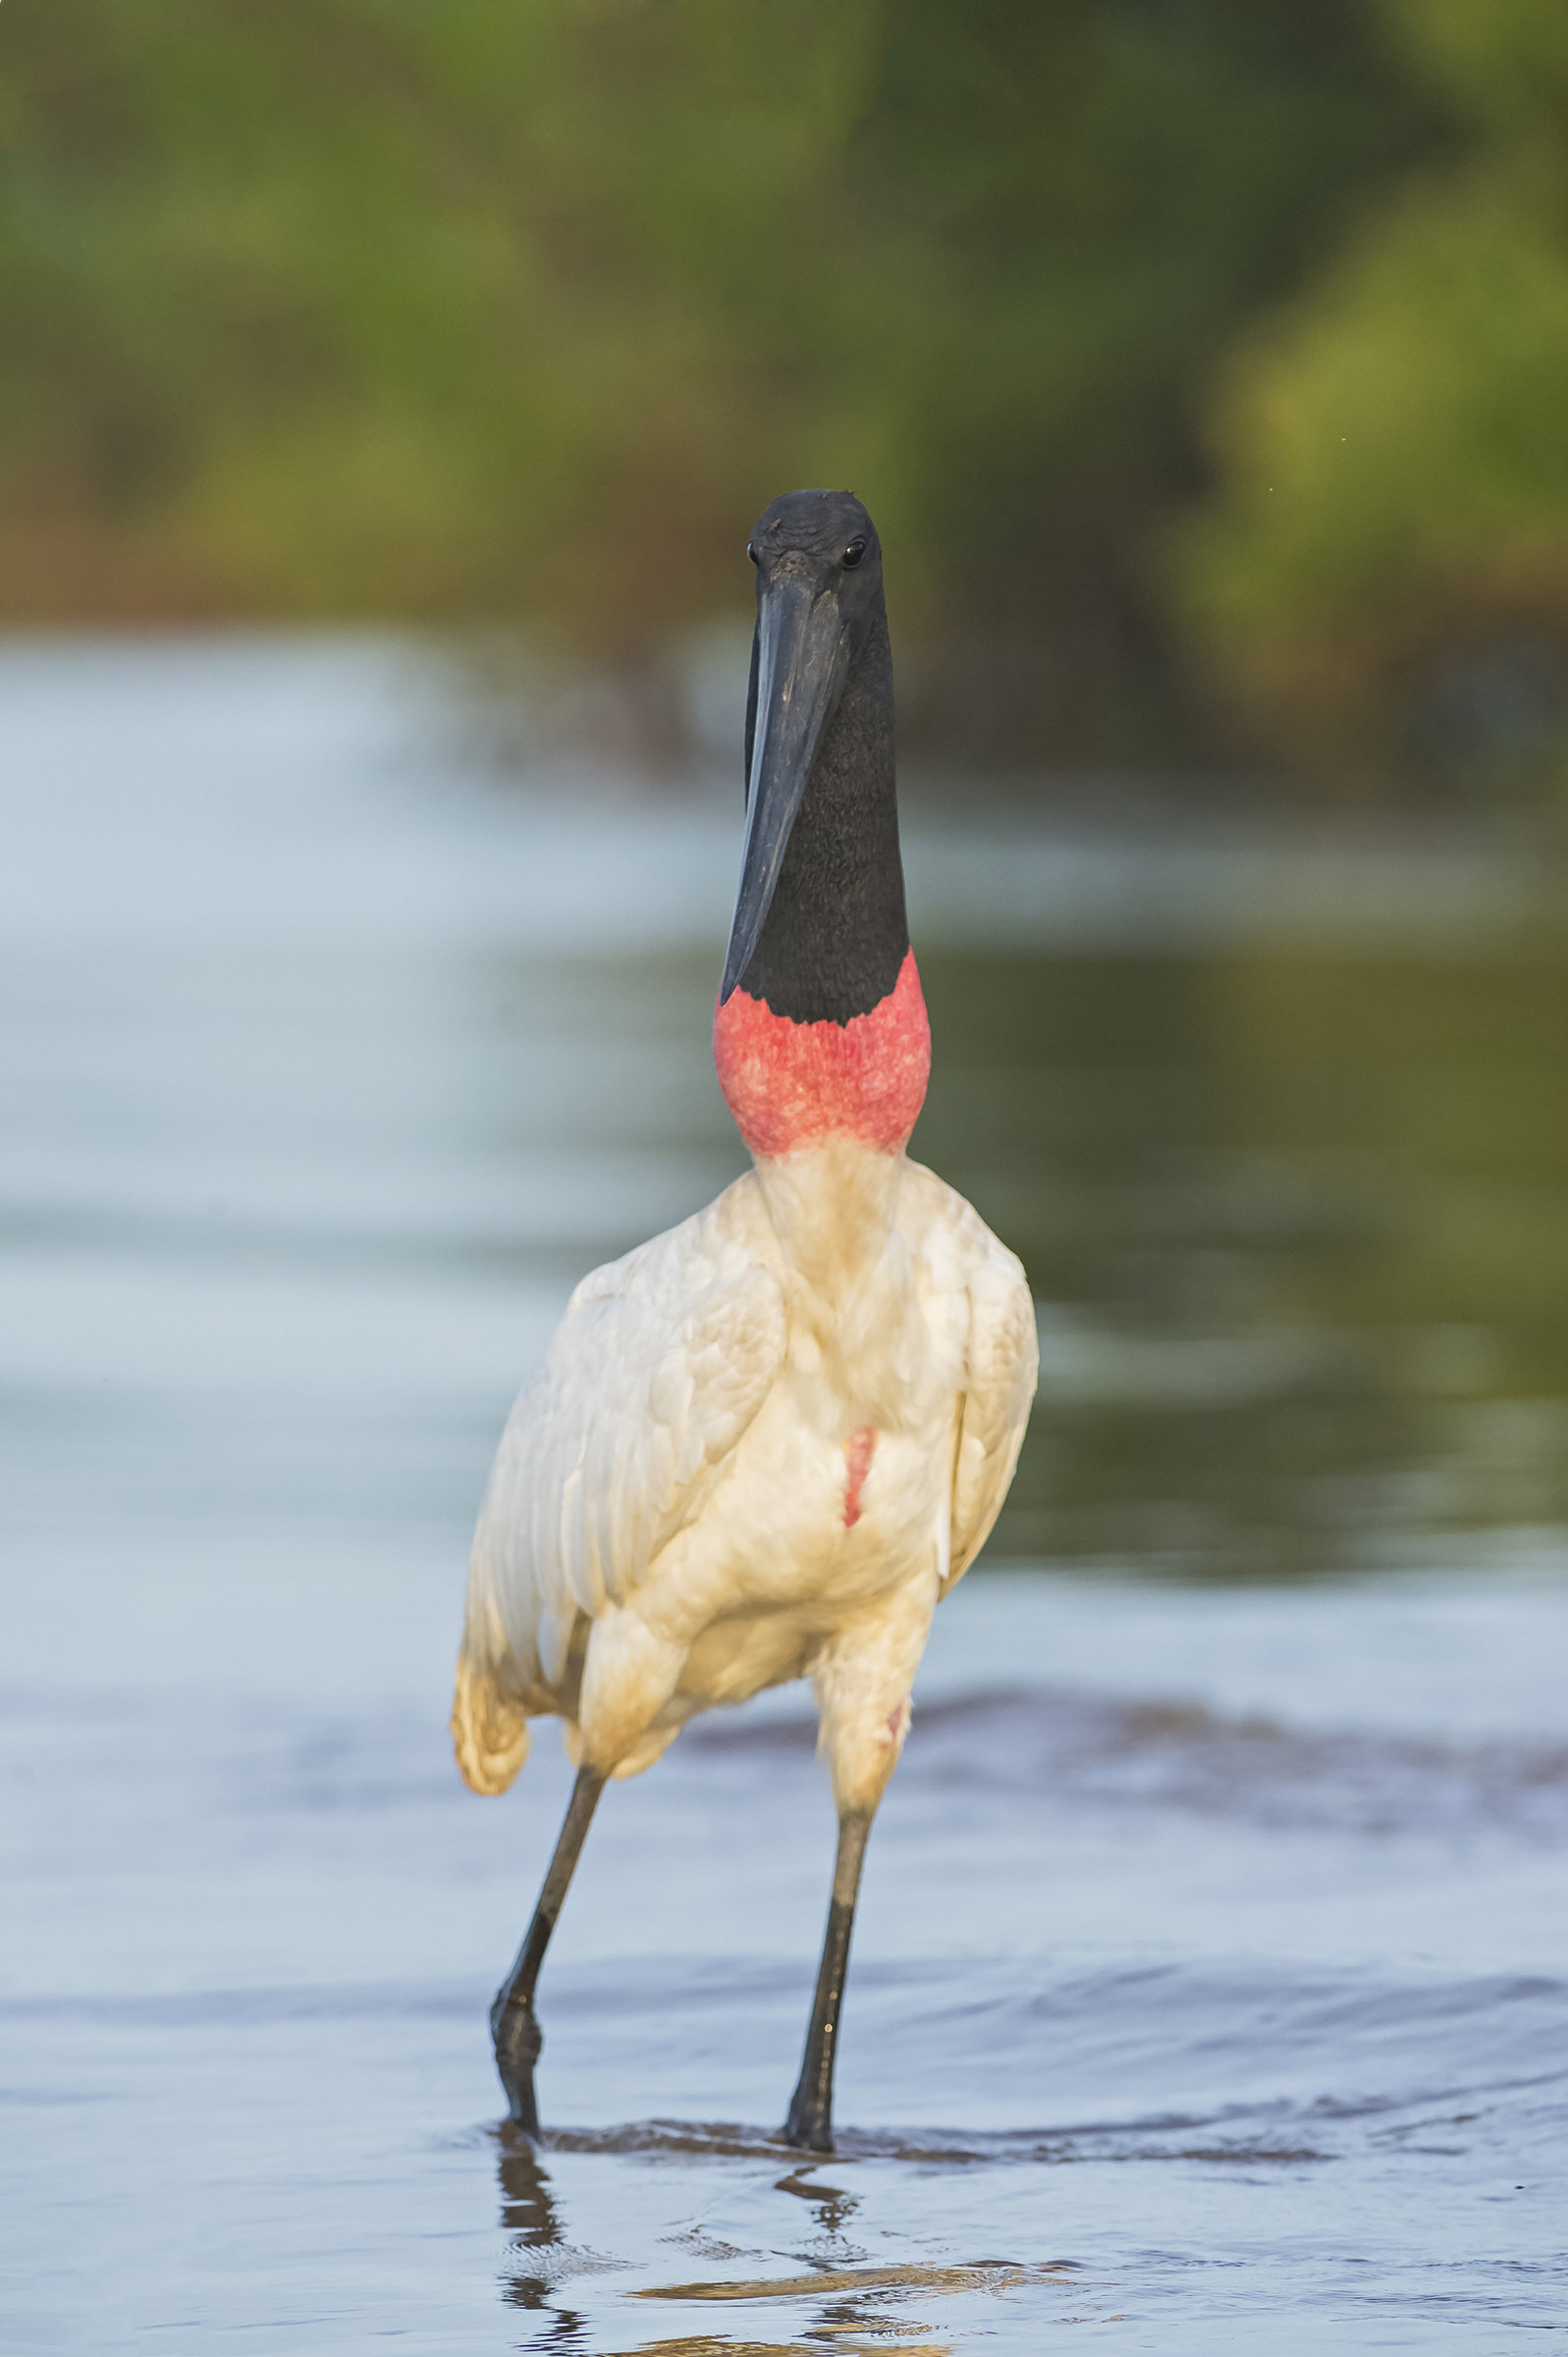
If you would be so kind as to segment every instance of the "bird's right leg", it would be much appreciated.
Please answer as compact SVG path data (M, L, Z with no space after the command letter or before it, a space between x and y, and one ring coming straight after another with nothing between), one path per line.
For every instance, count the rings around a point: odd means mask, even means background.
M533 1915L515 1959L491 2007L490 2021L497 2066L513 2121L530 2135L539 2127L534 2088L534 2068L543 2045L532 2001L540 1968L606 1778L586 1765L578 1771L568 1806Z

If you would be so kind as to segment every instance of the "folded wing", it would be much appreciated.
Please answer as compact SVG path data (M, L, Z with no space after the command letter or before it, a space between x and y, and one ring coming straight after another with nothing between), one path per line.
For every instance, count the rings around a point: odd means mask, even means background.
M463 1775L478 1790L503 1790L527 1755L527 1715L566 1707L586 1621L632 1592L669 1540L699 1514L728 1458L762 1404L783 1363L787 1334L781 1286L759 1252L744 1178L698 1216L585 1279L573 1295L543 1365L514 1407L501 1442L475 1536L453 1726Z
M987 1251L968 1284L970 1317L966 1360L966 1388L960 1405L951 1510L950 1561L944 1593L969 1565L992 1529L1010 1483L1027 1424L1038 1376L1038 1338L1032 1297L1018 1259L986 1232Z

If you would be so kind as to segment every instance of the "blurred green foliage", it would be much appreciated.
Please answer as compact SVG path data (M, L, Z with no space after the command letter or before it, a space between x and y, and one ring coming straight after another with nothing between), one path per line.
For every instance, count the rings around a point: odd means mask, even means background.
M1214 419L1221 489L1184 536L1175 573L1196 635L1271 727L1323 755L1377 771L1449 765L1496 784L1568 777L1568 9L1551 0L1381 0L1387 20L1455 125L1449 155L1378 203L1331 268L1295 304L1245 336L1225 365Z
M1261 309L1306 284L1402 170L1433 149L1448 100L1419 87L1370 0L57 0L7 8L0 31L0 612L16 621L234 617L517 618L622 656L683 621L742 606L744 530L778 489L806 481L852 483L888 539L898 624L932 727L967 748L1144 755L1193 725L1156 551L1208 479L1199 423L1217 359ZM1325 409L1311 310L1245 363L1224 412L1241 459L1212 535L1193 544L1188 601L1268 687L1329 661L1326 611L1372 576L1353 551L1378 533L1354 503L1327 556L1305 523L1259 522L1255 479L1293 367L1305 415ZM1397 9L1506 144L1525 110L1551 136L1534 9L1411 0ZM1386 244L1327 283L1325 351L1414 256L1410 318L1441 302L1443 192L1398 207ZM1474 239L1449 274L1500 301L1486 243L1528 207L1516 164L1477 188ZM1528 291L1550 279L1551 236L1539 209L1507 267ZM1319 428L1303 426L1291 499L1314 504Z

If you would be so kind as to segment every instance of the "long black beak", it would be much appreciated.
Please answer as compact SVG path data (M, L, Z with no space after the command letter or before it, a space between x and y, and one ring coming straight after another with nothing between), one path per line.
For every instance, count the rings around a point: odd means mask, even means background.
M786 574L764 587L759 615L756 723L748 787L748 824L736 906L720 994L722 1005L740 981L755 951L773 898L789 837L824 731L842 690L849 651L836 593Z

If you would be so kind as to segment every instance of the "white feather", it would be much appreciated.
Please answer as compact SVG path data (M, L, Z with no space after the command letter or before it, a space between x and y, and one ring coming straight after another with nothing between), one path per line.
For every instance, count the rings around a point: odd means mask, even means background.
M1021 1268L963 1199L920 1166L838 1140L748 1173L701 1214L584 1280L503 1436L475 1536L455 1725L464 1776L481 1790L503 1789L525 1755L528 1716L563 1716L572 1752L622 1776L648 1766L693 1713L804 1672L814 1676L838 1801L875 1801L903 1742L907 1696L937 1598L972 1562L1004 1499L1026 1424L1037 1367L1034 1310Z

